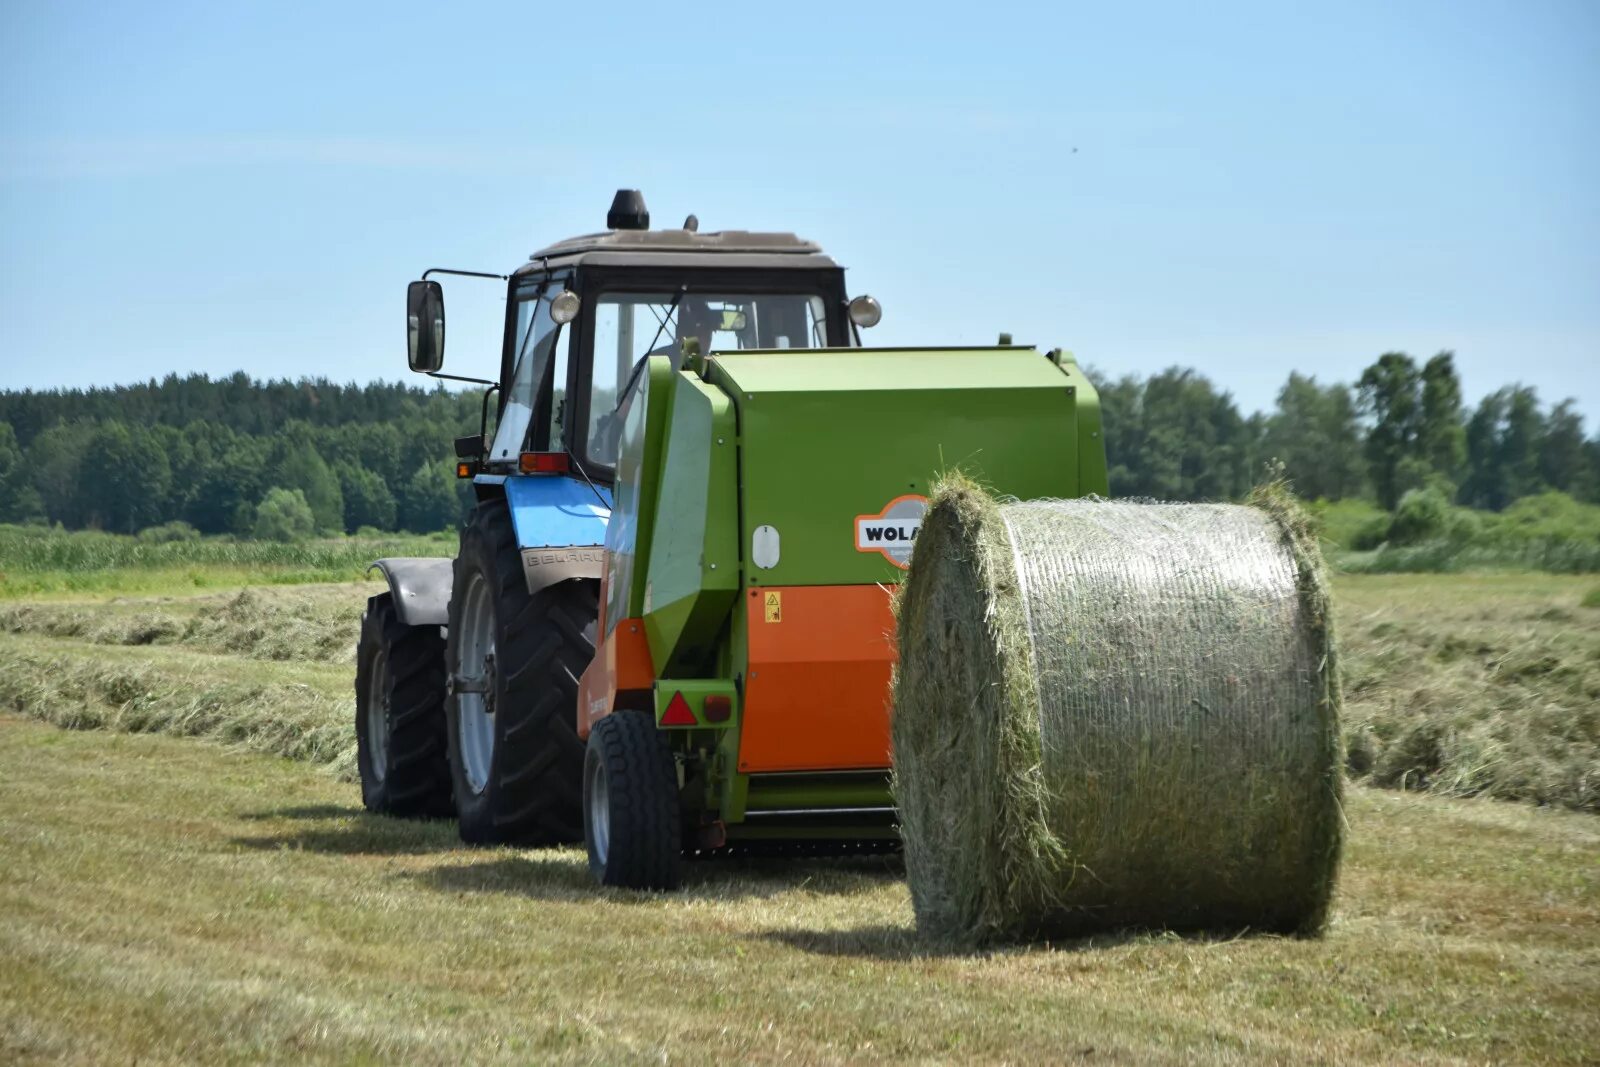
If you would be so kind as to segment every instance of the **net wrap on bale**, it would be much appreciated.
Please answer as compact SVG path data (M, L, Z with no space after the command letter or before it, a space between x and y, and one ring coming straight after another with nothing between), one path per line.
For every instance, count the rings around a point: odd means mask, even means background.
M1252 929L1311 934L1324 926L1341 845L1339 699L1326 583L1318 550L1288 495L1267 491L1247 506L1070 501L998 502L967 481L953 478L936 491L897 603L900 656L893 687L895 779L910 887L920 930L938 940L969 944L1086 934L1113 927Z

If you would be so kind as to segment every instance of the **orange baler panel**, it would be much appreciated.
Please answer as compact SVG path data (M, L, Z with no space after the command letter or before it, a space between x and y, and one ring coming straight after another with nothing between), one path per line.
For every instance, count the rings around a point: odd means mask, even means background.
M577 735L586 740L593 726L598 720L616 709L619 694L646 699L655 681L655 674L642 620L624 618L604 641L579 680L577 715Z
M889 679L895 655L894 624L890 606L891 588L875 585L769 587L747 591L748 672L745 684L739 758L740 772L807 771L889 767Z

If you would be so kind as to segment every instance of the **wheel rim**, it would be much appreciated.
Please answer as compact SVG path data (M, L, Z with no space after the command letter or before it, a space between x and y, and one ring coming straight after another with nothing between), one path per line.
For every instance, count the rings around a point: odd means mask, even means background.
M607 775L603 761L597 763L590 783L589 810L589 838L594 857L597 863L604 867L607 860L609 847L609 807Z
M366 703L366 722L371 776L375 782L382 783L386 777L389 748L389 697L387 653L381 648L376 651L372 663Z
M495 640L493 611L488 586L481 573L475 573L470 578L463 603L458 674L482 681L473 688L482 690L456 693L458 740L464 774L472 791L480 794L487 786L495 743L494 698L495 678Z

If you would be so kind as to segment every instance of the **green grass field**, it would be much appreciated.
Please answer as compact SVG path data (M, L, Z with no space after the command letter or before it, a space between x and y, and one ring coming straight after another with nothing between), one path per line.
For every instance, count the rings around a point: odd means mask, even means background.
M282 584L359 580L372 560L386 556L448 556L454 553L457 539L453 533L324 538L294 543L211 537L196 540L160 542L90 530L67 532L40 527L0 525L0 601L22 597L56 596L67 597L100 593L160 593Z
M1153 934L968 956L927 955L915 939L907 893L895 860L693 864L685 893L651 898L591 888L578 850L462 849L449 823L400 823L363 815L352 781L351 668L357 616L376 583L288 584L238 591L208 571L198 586L180 570L139 568L124 585L111 568L86 593L47 583L0 606L0 1061L653 1062L680 1060L1123 1062L1596 1062L1600 1057L1600 615L1593 581L1540 575L1343 576L1336 580L1353 770L1347 857L1329 937L1312 943L1260 937L1205 941Z

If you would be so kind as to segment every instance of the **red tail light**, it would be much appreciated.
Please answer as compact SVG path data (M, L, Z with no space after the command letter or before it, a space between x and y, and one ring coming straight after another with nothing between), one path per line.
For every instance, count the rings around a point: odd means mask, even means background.
M519 458L519 470L525 474L564 474L569 472L570 456L564 452L522 452Z
M708 694L703 701L703 711L706 721L710 723L719 723L726 722L731 717L732 705L731 698L723 694Z

